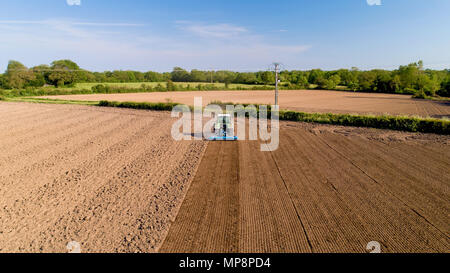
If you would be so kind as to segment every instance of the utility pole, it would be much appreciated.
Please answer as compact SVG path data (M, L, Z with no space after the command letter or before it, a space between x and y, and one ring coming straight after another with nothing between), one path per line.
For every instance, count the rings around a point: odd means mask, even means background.
M280 65L279 63L274 63L276 76L275 91L275 105L278 105L278 94L279 96L278 87L279 79Z

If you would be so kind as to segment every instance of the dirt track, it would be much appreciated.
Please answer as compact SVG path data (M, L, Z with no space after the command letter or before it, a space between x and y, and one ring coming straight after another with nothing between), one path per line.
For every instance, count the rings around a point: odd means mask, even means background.
M76 106L0 103L0 214L0 252L67 252L66 246L69 241L79 241L82 252L152 252L159 246L176 214L206 146L203 142L174 142L170 135L172 121L167 113L149 112Z
M262 153L258 142L210 143L200 167L177 217L160 251L165 252L364 252L368 242L379 241L383 252L450 252L449 227L450 195L449 189L450 173L450 141L448 137L391 132L387 131L292 123L283 123L281 128L280 149L272 153Z
M356 113L369 114L416 115L426 117L434 117L439 118L446 117L450 117L450 103L424 100L411 99L411 96L406 95L384 94L343 92L333 91L323 91L311 90L309 91L281 91L279 100L281 109L285 109L308 112ZM50 96L49 98L69 99L78 100L102 100L125 101L150 102L164 102L168 99L175 102L189 105L193 104L195 96L202 97L204 105L218 99L223 102L269 104L273 104L274 100L274 94L270 91L199 91L195 92L170 92L148 93L122 94L77 95L63 96Z

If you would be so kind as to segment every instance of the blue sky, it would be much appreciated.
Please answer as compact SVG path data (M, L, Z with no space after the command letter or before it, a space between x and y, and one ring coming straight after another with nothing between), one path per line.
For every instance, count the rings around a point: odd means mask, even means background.
M446 0L280 0L276 1L256 0L126 0L0 0L0 71L4 71L10 59L18 60L28 66L47 64L56 59L72 59L83 68L96 71L119 69L170 71L175 65L190 69L224 69L244 71L265 70L274 61L280 61L286 69L309 69L316 68L329 69L358 67L362 69L383 68L390 69L422 59L428 68L450 68L450 1Z

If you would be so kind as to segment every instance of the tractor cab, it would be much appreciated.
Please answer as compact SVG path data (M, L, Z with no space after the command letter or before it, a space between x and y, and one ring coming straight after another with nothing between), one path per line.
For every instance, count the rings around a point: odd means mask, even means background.
M232 122L231 115L229 114L220 114L216 116L216 121L213 126L212 131L214 135L208 139L214 141L218 140L227 141L233 141L237 140L237 136L234 135L234 125Z

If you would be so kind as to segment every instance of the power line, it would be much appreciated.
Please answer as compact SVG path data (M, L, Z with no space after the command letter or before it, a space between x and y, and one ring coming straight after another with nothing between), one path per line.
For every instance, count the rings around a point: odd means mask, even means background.
M281 68L281 64L276 62L271 65L271 70L273 69L275 72L275 105L278 105L279 92L278 88L279 82L279 75Z

